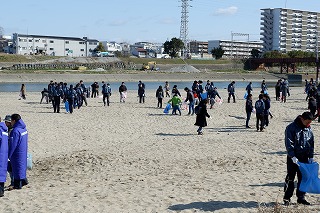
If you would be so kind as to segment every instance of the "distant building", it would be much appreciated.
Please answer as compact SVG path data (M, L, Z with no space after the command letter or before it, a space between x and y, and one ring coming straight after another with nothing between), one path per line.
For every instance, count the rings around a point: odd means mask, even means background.
M220 40L209 40L208 43L208 53L212 54L211 53L212 49L221 47L224 51L223 59L224 58L247 58L251 57L251 53L252 49L257 49L261 51L262 47L262 42L260 41L240 41Z
M289 51L296 50L300 50L310 52L315 52L317 45L317 37L320 30L320 13L315 12L278 8L269 8L265 9L262 9L261 16L261 33L263 44L263 51L269 51L276 50L285 53Z
M119 44L115 42L101 41L103 42L101 42L105 49L105 51L112 53L114 53L118 51L118 52L122 52L122 46Z
M10 53L10 46L12 46L12 40L11 36L0 36L0 52L6 53Z
M81 57L90 56L93 51L97 46L99 42L98 40L90 39L86 37L81 38L71 37L50 36L38 35L29 35L13 33L13 54L27 55L40 54L56 56L64 56Z
M138 42L130 46L130 51L132 55L139 57L152 58L156 58L157 56L157 54L162 54L163 49L163 45L161 44L157 44L149 42ZM145 54L143 53L146 52Z
M206 41L191 41L189 42L190 50L190 57L193 59L212 59L212 55L208 53L208 42Z

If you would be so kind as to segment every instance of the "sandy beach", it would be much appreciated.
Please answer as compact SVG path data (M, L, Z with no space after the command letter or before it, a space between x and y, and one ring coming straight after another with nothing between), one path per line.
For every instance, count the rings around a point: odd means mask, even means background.
M274 117L264 132L256 132L255 128L245 129L244 89L236 89L237 103L226 103L227 91L221 87L217 89L224 100L222 104L207 110L211 116L203 135L196 135L195 116L187 116L187 111L182 109L182 116L165 115L162 109L157 108L157 101L154 90L147 90L145 104L138 103L137 91L129 91L126 103L119 103L118 88L113 88L110 107L104 107L101 98L88 98L88 105L75 110L73 114L67 114L63 108L59 114L53 113L52 104L40 104L40 93L27 93L27 100L18 100L19 93L0 93L0 106L2 119L6 114L19 113L27 125L29 133L29 151L33 156L33 169L27 172L30 184L21 190L6 191L4 197L0 199L0 212L69 212L85 212L90 213L103 212L122 213L202 212L259 212L259 206L274 206L276 202L282 203L284 178L286 174L286 155L284 143L284 131L286 126L307 109L303 87L291 87L291 94L286 103L276 102L274 96L274 85L269 85L271 97L271 110ZM171 79L190 80L190 88L194 79L200 79L196 73L187 77L183 74L177 75L129 75L115 76L111 79L136 81L167 80ZM50 77L38 76L0 74L1 82L15 82L20 77L21 82L48 82ZM291 198L294 204L288 208L314 212L320 211L319 195L307 194L306 199L314 205L307 207L295 205L296 197ZM271 81L279 77L267 74L255 76L235 74L222 76L221 79L246 81L264 78ZM313 122L312 126L315 137L315 160L320 162L319 155L320 122ZM72 80L78 81L85 77L80 75L74 76L54 75L57 81ZM219 78L211 75L200 75L204 81ZM84 79L87 83L95 80L102 81L96 75ZM254 127L256 119L254 113L249 124ZM254 89L254 101L257 100L259 90ZM186 96L183 88L179 88L182 96ZM165 104L169 98L164 98Z

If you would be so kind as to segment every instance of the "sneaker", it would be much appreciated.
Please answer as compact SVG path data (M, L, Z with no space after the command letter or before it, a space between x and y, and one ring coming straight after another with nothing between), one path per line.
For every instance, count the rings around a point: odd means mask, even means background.
M285 199L283 201L285 206L289 206L290 204L290 198L289 200Z
M203 132L198 132L198 135L203 135Z
M304 199L298 199L297 202L298 204L309 205L310 205L310 203Z
M250 126L246 126L246 128L253 128Z

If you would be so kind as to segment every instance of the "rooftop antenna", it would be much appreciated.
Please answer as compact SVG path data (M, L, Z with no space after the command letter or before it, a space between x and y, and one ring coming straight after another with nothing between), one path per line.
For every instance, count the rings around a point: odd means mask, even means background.
M189 1L193 1L191 0L181 0L182 4L181 19L180 34L180 38L183 42L184 44L184 48L182 53L182 57L185 58L187 58L187 56L190 51L189 45L188 42L188 24L189 22L188 17L189 19L188 10L189 6L190 8Z

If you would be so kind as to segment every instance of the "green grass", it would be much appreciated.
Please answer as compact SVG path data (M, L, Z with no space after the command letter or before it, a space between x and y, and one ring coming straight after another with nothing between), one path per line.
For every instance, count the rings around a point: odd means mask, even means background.
M61 57L53 56L44 56L40 55L28 56L12 54L4 54L0 53L0 62L16 62L23 63L39 61L44 61L46 60L57 59Z

